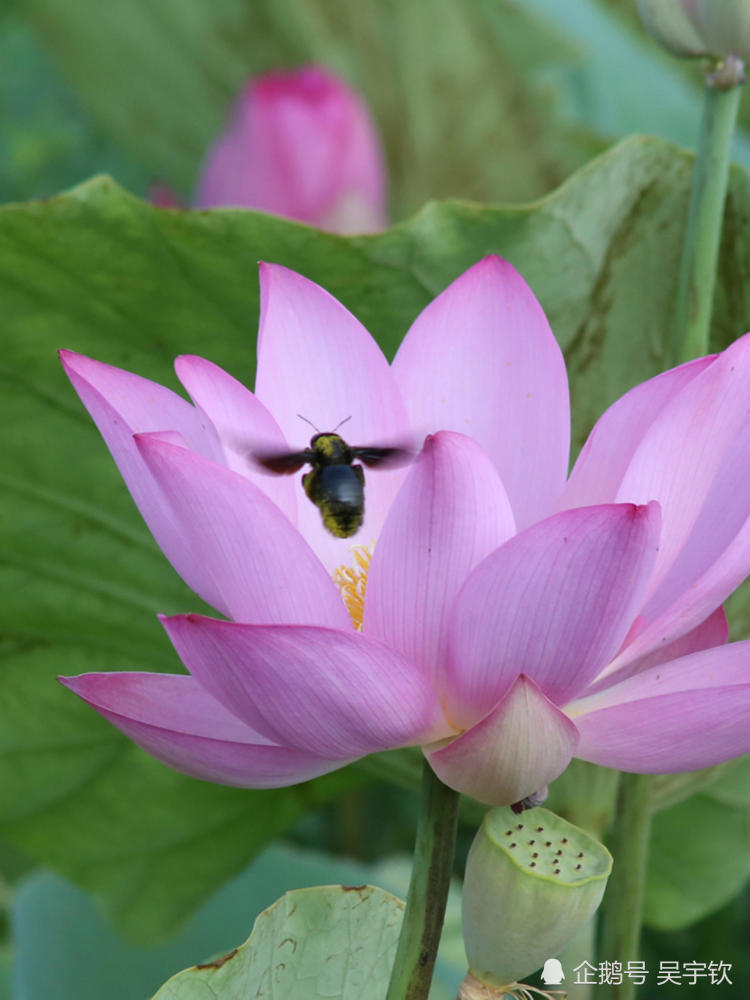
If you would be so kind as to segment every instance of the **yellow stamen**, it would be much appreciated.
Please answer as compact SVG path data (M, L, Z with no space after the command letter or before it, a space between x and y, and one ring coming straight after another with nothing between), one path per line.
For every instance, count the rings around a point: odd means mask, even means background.
M365 593L373 548L372 544L368 546L352 546L350 550L354 557L354 565L341 565L333 573L333 579L341 594L356 630L361 631L363 622Z

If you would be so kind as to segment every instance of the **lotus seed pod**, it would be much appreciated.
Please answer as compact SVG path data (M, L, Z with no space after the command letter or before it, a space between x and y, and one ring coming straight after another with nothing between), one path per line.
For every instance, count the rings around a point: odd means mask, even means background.
M485 985L489 996L535 971L567 944L598 908L611 870L612 858L605 847L584 831L539 806L516 816L509 806L488 811L470 849L466 867L463 898L463 931L469 970L462 997L478 997Z
M646 29L655 40L674 54L681 56L697 56L706 53L705 45L690 15L690 10L694 5L688 0L637 0L638 11Z

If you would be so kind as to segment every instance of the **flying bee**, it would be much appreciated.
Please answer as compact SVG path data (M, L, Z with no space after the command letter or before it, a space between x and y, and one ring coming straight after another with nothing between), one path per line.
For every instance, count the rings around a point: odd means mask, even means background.
M292 474L308 463L312 468L302 476L302 484L307 496L319 509L325 528L335 537L346 538L356 534L364 519L364 470L360 462L369 467L399 465L409 460L411 453L404 447L350 446L336 431L351 417L347 417L331 432L320 432L311 424L316 431L307 449L297 452L274 454L256 454L255 458L263 468L274 473ZM307 418L299 416L308 423Z

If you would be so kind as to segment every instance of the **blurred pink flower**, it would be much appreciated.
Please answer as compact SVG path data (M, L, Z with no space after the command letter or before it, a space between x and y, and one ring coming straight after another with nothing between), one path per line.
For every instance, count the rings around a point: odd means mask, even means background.
M101 431L158 545L189 585L230 621L187 614L161 619L190 675L102 672L62 681L154 756L188 774L228 784L261 787L299 782L376 751L418 743L444 782L493 805L517 802L559 775L573 756L637 773L696 769L750 751L750 642L729 644L721 603L748 573L750 555L750 334L719 355L696 360L639 385L613 405L597 423L568 481L569 405L564 360L537 300L510 263L488 256L459 277L416 318L391 366L360 322L322 288L281 266L261 265L262 302L255 394L218 367L196 356L178 357L175 370L195 404L143 378L67 351L61 355L65 369ZM253 448L305 448L309 433L298 412L325 431L347 416L346 439L357 444L426 439L411 468L368 472L360 549L327 533L296 476L265 476L247 458Z
M387 225L385 164L379 137L366 103L349 85L322 67L310 66L299 69L265 74L248 83L233 108L227 128L208 151L197 187L196 207L235 206L253 208L304 222L322 229L342 233L361 233L381 230Z

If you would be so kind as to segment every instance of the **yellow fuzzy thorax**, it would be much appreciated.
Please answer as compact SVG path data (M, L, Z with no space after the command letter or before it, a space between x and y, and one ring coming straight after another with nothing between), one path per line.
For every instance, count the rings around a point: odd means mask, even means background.
M331 460L341 460L342 455L346 451L348 447L344 441L338 434L332 433L322 433L316 435L313 439L313 446L315 451L319 453L321 457Z

